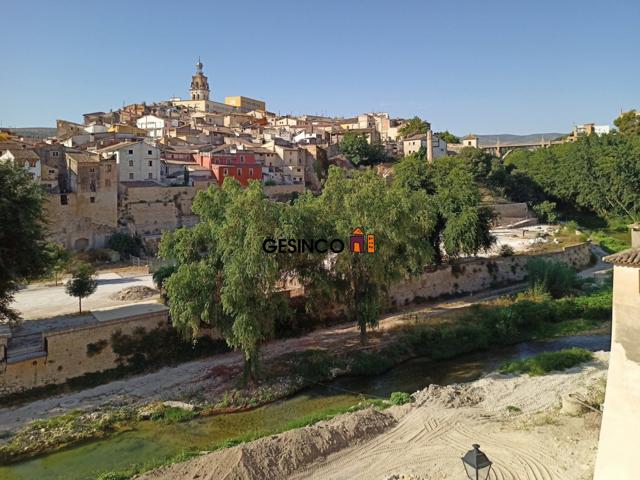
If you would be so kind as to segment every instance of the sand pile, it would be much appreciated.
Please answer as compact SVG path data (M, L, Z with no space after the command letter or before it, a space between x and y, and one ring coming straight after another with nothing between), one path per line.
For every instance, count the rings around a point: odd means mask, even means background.
M437 403L447 408L456 408L476 405L484 400L484 396L479 389L469 385L457 384L443 386L432 384L429 387L414 394L418 406L422 406L428 403Z
M112 300L119 301L133 301L142 300L157 295L159 292L155 289L145 286L133 286L121 290L110 297Z
M190 479L207 480L222 479L228 480L253 479L287 479L293 472L303 470L314 461L363 441L371 439L398 423L391 415L370 408L348 415L344 415L326 422L268 437L249 443L204 455L184 463L160 468L144 475L139 478L149 480Z

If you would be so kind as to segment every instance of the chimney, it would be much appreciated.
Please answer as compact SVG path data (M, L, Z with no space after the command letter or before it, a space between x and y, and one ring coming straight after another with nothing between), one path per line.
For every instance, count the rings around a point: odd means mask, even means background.
M433 160L433 134L430 128L427 132L427 160L430 164Z
M629 225L631 236L631 244L632 248L640 248L640 223L635 223L630 225Z

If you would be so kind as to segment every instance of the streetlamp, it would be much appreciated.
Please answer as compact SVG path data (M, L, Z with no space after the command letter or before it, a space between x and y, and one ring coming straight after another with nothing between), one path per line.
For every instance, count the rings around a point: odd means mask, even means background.
M469 480L487 480L491 469L492 463L488 458L485 453L480 450L478 444L472 444L473 449L468 451L461 459Z

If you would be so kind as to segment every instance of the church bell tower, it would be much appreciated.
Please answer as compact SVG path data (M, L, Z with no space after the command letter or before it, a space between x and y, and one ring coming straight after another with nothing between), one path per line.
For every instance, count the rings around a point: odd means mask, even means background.
M190 94L191 100L209 100L210 95L210 91L207 76L204 75L203 70L203 65L199 58L196 67L196 71L195 75L193 75L190 88Z

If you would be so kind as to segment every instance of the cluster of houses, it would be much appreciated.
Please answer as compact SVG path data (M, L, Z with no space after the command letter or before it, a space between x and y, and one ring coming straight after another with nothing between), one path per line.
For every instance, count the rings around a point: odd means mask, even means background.
M189 99L174 98L151 104L131 104L114 111L86 113L81 124L58 119L56 136L43 140L13 137L0 139L0 160L20 163L48 192L47 211L51 239L73 250L100 248L114 231L123 231L140 236L149 243L156 241L164 230L190 225L197 221L191 211L191 202L198 190L223 183L226 178L234 178L246 187L251 180L263 182L266 194L276 198L289 198L308 189L319 191L323 174L330 164L353 167L340 151L339 144L347 133L363 135L369 143L380 143L391 157L426 149L430 160L447 154L447 143L430 132L402 139L398 131L404 120L390 118L387 113L366 113L349 119L307 115L277 115L267 110L265 102L242 96L225 97L224 102L214 102L202 64L199 60L190 85Z

